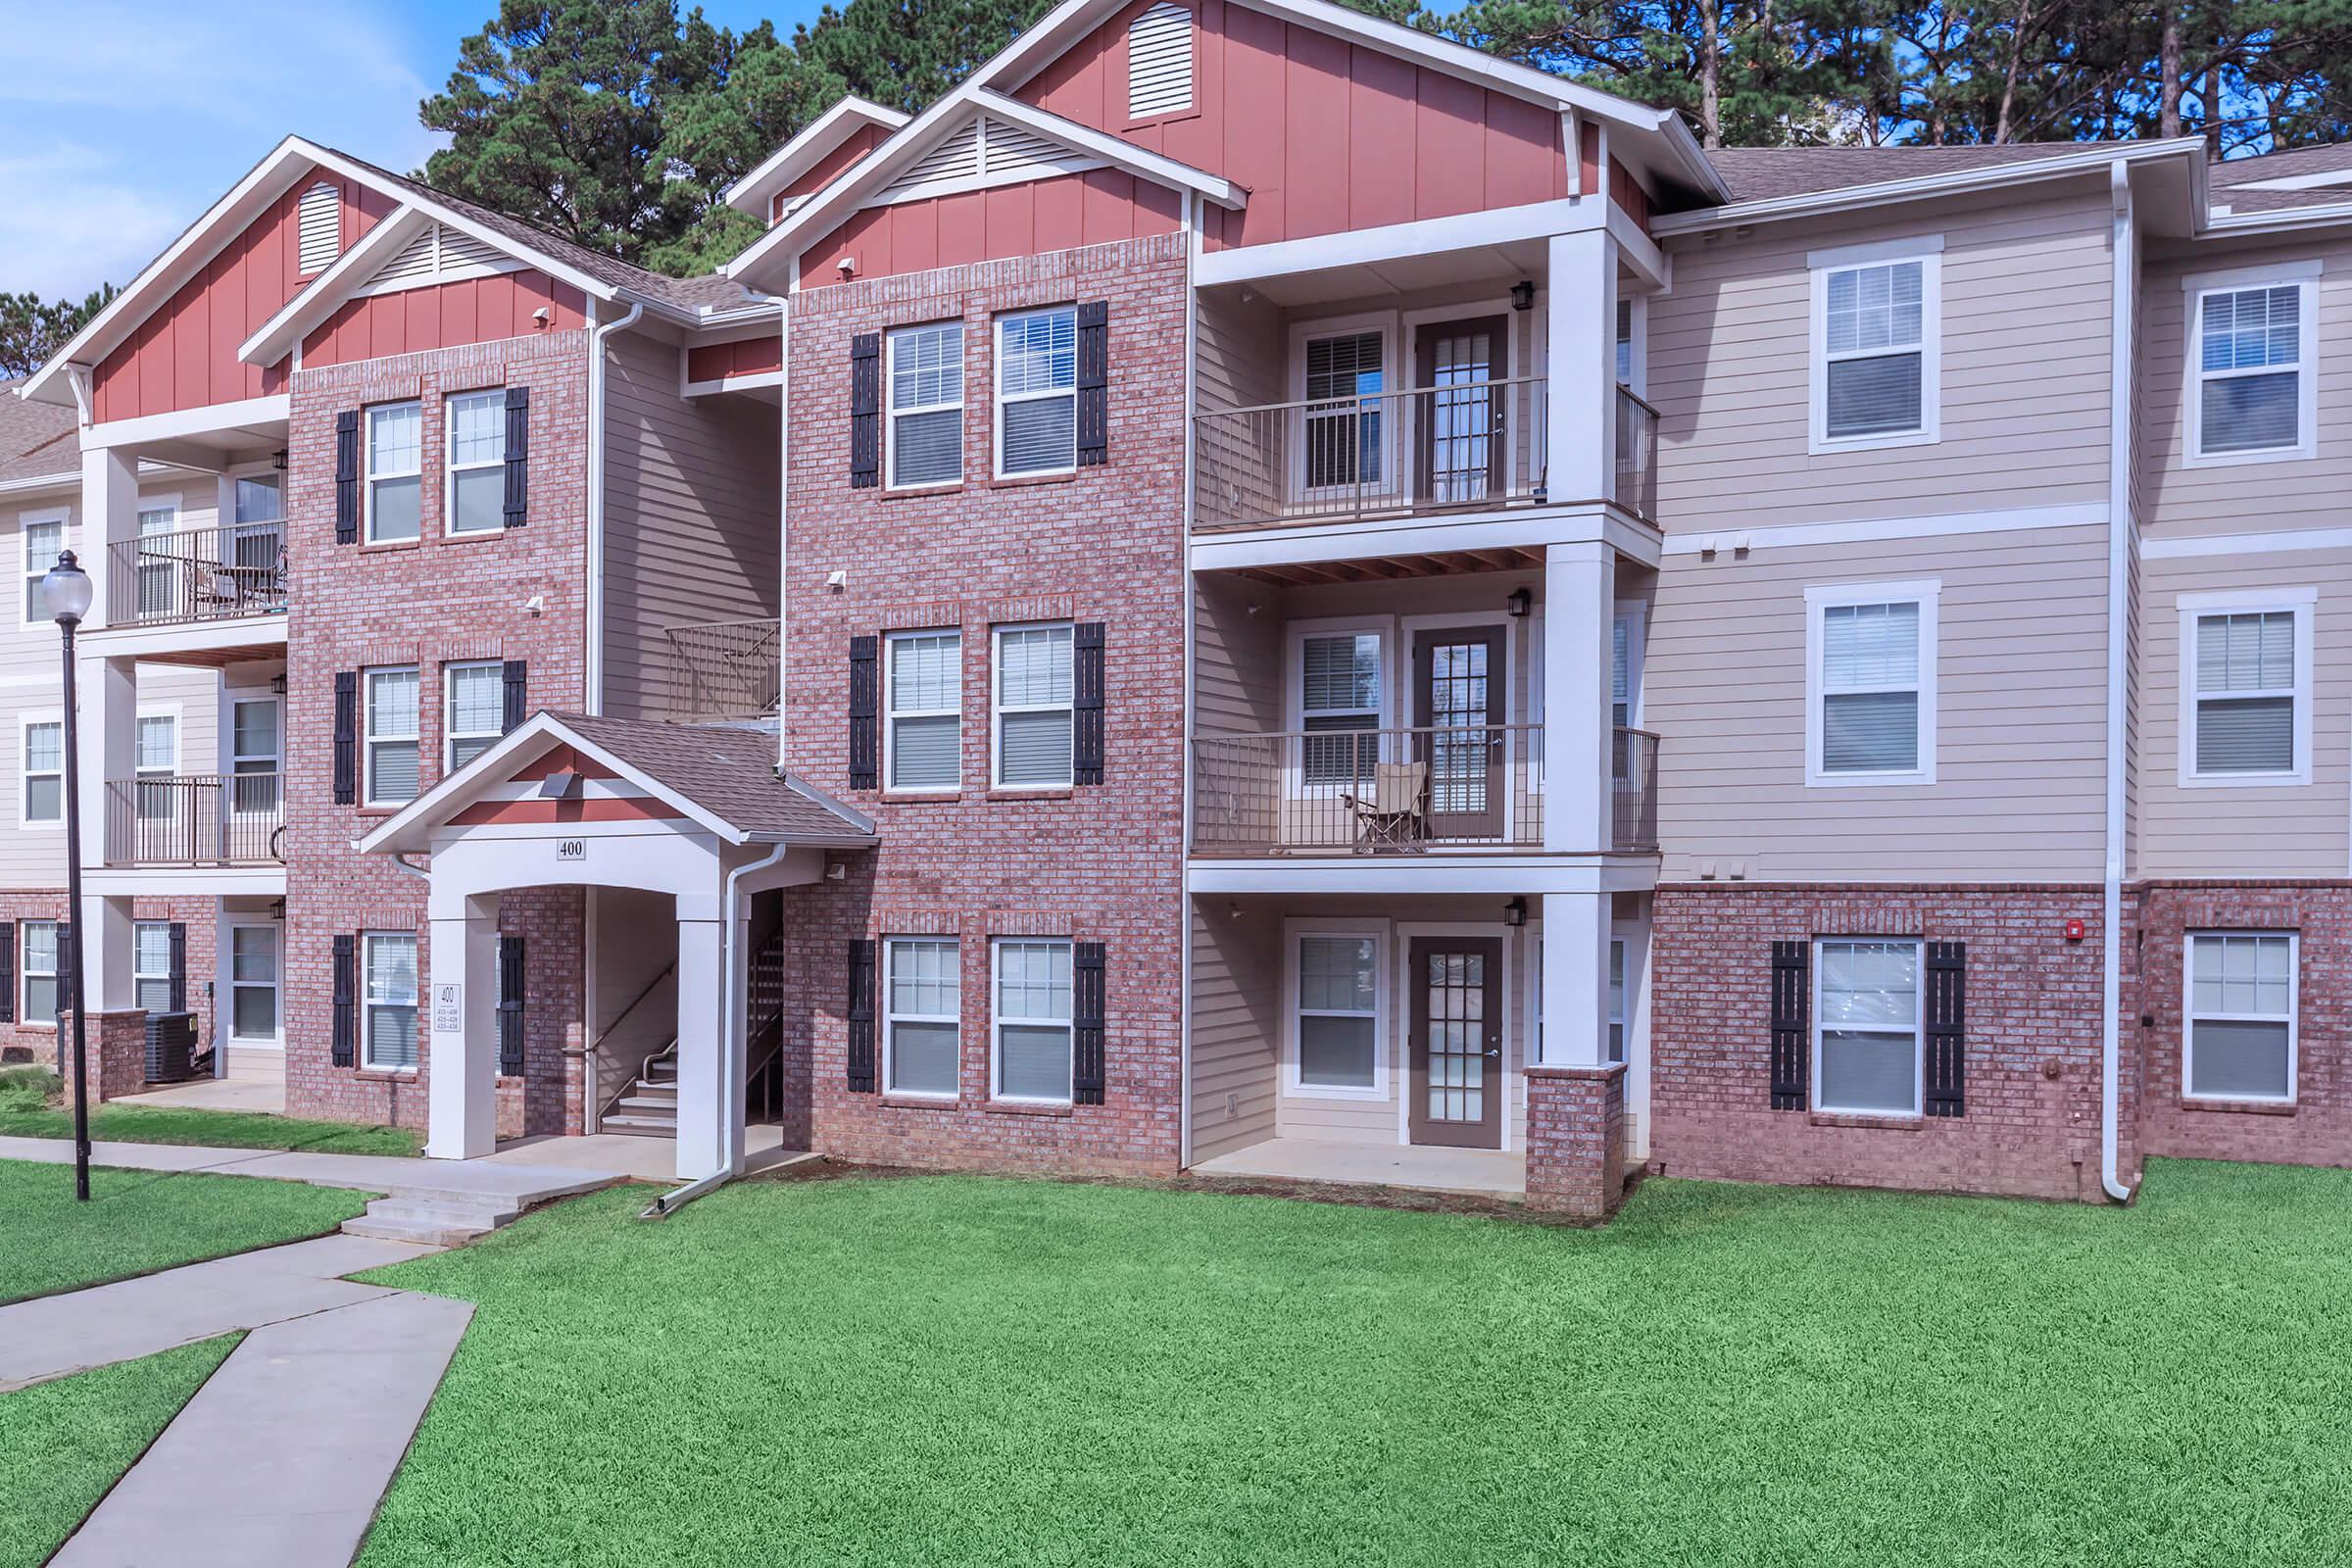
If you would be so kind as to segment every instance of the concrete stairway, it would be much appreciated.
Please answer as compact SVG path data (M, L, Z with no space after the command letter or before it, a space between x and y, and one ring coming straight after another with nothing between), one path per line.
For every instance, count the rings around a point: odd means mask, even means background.
M604 1133L664 1138L676 1137L677 1089L675 1054L653 1057L633 1086L613 1102L612 1109L599 1118L599 1130Z
M372 1202L362 1216L344 1222L342 1232L362 1237L438 1247L457 1247L511 1222L522 1212L522 1201L501 1195L427 1186L408 1186Z

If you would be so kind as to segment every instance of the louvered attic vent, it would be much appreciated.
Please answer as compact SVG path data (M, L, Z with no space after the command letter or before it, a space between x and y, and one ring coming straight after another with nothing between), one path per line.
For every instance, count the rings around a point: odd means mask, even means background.
M1136 17L1129 26L1129 116L1137 120L1193 108L1194 44L1191 13L1186 7L1169 0L1159 0Z
M334 183L322 180L309 187L298 203L298 247L300 275L308 276L323 271L341 252L340 192Z
M883 201L929 193L936 188L983 179L993 183L1032 175L1069 172L1099 167L1102 161L1022 127L990 117L978 117L923 155L884 188Z

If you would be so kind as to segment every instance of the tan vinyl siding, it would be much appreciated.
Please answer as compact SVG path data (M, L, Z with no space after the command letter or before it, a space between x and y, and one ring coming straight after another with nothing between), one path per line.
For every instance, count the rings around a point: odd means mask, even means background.
M1194 729L1197 734L1257 734L1278 731L1283 727L1283 695L1280 683L1284 650L1284 591L1240 577L1203 575L1196 579Z
M1647 331L1649 400L1659 408L1659 514L1669 532L2106 502L2111 268L2104 176L2022 200L2008 198L1813 222L1765 224L1750 237L1675 243L1673 291L1650 301ZM1942 234L1939 442L1809 456L1811 251Z
M1191 986L1192 1158L1198 1162L1275 1136L1276 1067L1280 1037L1280 918L1262 907L1232 916L1224 900L1195 905L1191 925L1193 954Z
M2079 527L2034 533L1999 532L1861 545L1759 549L1746 558L1670 555L1659 576L1647 640L1643 689L1648 726L1658 732L1663 880L1694 880L1712 862L1720 878L1757 881L2076 880L2100 875L2104 857L2105 529ZM1936 780L1933 784L1807 787L1806 781L1807 586L1922 579L1939 580Z

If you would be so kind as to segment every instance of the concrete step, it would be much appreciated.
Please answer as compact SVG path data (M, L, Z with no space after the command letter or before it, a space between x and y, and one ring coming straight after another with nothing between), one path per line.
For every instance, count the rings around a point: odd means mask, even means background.
M630 1092L639 1096L662 1099L667 1102L675 1102L678 1087L674 1081L657 1081L640 1078Z
M348 1235L432 1247L451 1248L465 1245L484 1233L469 1228L420 1220L383 1219L364 1215L344 1222L341 1231Z
M603 1116L598 1127L602 1133L673 1139L676 1135L675 1117L662 1118L626 1114Z
M516 1218L519 1208L489 1200L452 1195L423 1196L402 1193L372 1201L365 1214L343 1224L346 1234L446 1247L463 1245Z
M677 1108L675 1096L647 1095L641 1091L620 1098L614 1102L620 1112L626 1114L639 1114L651 1117L674 1120Z

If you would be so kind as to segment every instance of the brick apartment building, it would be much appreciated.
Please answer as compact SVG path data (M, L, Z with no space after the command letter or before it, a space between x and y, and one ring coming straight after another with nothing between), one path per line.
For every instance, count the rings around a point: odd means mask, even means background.
M2352 151L2208 163L2197 142L1705 151L1668 115L1313 0L1068 0L919 117L847 100L729 193L767 232L719 275L666 279L297 137L275 149L0 411L0 510L26 597L7 636L17 826L0 872L7 1050L53 1053L62 964L60 724L37 577L70 545L99 585L82 644L86 978L120 1094L148 1015L191 1014L216 1071L280 1077L289 1112L423 1125L430 1155L468 1157L524 1132L671 1136L680 1177L725 1174L773 1146L892 1163L1059 1172L1296 1176L1487 1192L1605 1215L1630 1171L2089 1199L2128 1196L2146 1154L2352 1161L2352 542L2332 511L2352 450L2339 391Z

